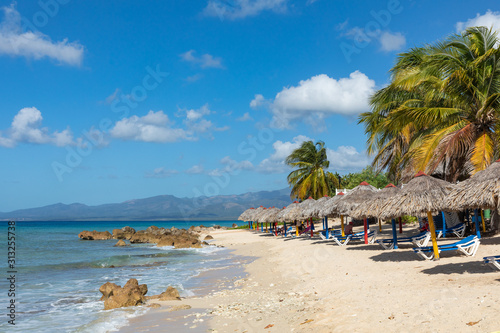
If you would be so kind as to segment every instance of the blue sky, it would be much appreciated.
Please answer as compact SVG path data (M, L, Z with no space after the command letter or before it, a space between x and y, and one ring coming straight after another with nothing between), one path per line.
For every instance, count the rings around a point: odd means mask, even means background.
M0 129L1 177L0 212L51 204L80 202L91 205L166 194L182 197L243 193L249 191L282 189L287 186L286 176L290 171L283 163L284 157L305 140L322 140L326 143L332 171L343 173L359 171L372 160L366 155L364 129L357 122L358 113L368 110L368 97L388 82L388 72L399 53L411 47L433 42L472 25L500 26L500 13L492 1L394 1L267 0L99 1L43 0L39 1L1 1L0 46Z

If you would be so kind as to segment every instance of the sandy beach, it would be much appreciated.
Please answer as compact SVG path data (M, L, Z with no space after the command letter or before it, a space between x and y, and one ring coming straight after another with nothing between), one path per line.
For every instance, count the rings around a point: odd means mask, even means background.
M454 252L442 253L441 261L424 261L411 251L411 245L401 245L399 250L384 250L378 245L366 245L356 242L341 248L332 242L306 236L290 238L275 237L269 234L244 230L229 230L210 233L214 238L213 243L233 249L236 255L255 258L244 265L246 275L232 273L216 283L224 287L201 297L186 298L180 301L160 302L161 308L151 310L144 316L132 320L129 326L123 328L120 332L162 332L166 331L205 332L413 332L500 332L500 273L483 264L483 256L500 254L500 237L484 238L475 257L465 257ZM385 225L381 237L389 237L390 225ZM173 306L187 306L192 308L171 312ZM453 237L439 242L454 242Z

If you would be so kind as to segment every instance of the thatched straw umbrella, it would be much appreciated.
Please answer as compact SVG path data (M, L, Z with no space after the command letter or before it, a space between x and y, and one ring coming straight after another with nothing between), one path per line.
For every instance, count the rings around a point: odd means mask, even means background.
M348 195L346 195L337 201L334 206L336 210L340 213L341 219L342 235L344 236L343 220L342 217L344 215L350 215L351 211L364 202L372 197L378 190L376 188L364 181L350 191ZM368 244L368 227L366 217L364 220L365 244Z
M325 216L319 214L325 204L330 198L329 196L325 195L325 196L317 200L307 208L305 210L303 213L304 216L316 218L322 218Z
M391 219L399 216L408 215L423 217L427 216L431 233L435 259L439 259L439 253L437 245L433 216L433 212L440 212L446 205L446 198L452 185L448 182L431 177L422 172L418 172L412 180L407 183L399 193L389 198L382 209L380 217L384 219Z
M249 229L252 229L252 225L249 217L254 214L252 213L256 210L254 209L256 208L252 207L243 212L238 218L238 220L244 221L248 221L249 225Z
M266 231L267 229L267 224L270 223L271 223L271 229L276 229L276 225L275 222L277 222L277 215L281 210L281 209L274 207L270 207L272 208L267 209L264 215L260 217L260 221L263 223L266 223Z
M283 208L277 215L277 217L278 221L282 221L285 223L284 225L285 237L286 235L286 222L290 222L294 220L290 220L289 216L292 211L299 203L298 201L295 201L289 205L288 206Z
M253 222L256 222L255 228L258 228L258 224L257 219L258 215L265 209L263 206L259 206L261 207L256 208L253 212L249 214L248 219Z
M322 205L316 208L314 208L317 216L324 216L325 222L325 236L327 239L329 238L328 217L334 217L338 216L336 208L336 202L342 198L345 194L341 192L331 198L326 199ZM343 230L343 216L339 216L341 217L341 221L342 235L344 235Z
M376 217L379 222L379 231L381 231L381 217L382 209L388 199L395 195L399 193L401 189L390 183L383 189L373 194L373 196L364 203L358 206L352 210L350 216L357 219L363 219L372 217ZM397 240L396 223L395 219L392 219L392 228L393 236L394 248L397 249ZM400 233L401 231L401 219L400 217Z
M490 209L500 211L500 160L497 160L486 169L475 174L470 178L453 186L447 198L447 204L451 211L462 211L465 209L474 209L478 217L477 209ZM485 231L485 227L484 218L482 216L483 232ZM478 219L476 216L476 223L478 223ZM480 229L476 226L477 231Z

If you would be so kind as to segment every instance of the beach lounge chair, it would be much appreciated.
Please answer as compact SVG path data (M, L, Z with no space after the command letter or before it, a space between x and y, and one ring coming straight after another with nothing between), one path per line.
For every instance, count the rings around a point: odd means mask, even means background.
M439 245L438 250L439 252L446 251L450 251L454 250L464 254L467 256L474 256L478 248L480 241L478 237L471 235L461 240L451 244ZM434 258L433 246L426 246L428 247L413 248L414 252L424 259L430 260Z
M498 256L494 256L484 257L483 259L485 263L490 265L492 268L500 270L500 255Z
M408 237L397 238L398 245L400 243L412 243L416 246L421 247L426 247L431 237L430 232L426 231L416 235ZM391 239L382 239L375 241L385 249L393 249L394 247L394 241L391 237Z
M446 233L447 235L452 233L456 235L456 236L460 238L464 236L465 232L465 226L464 222L449 228L446 228ZM436 236L437 238L441 238L442 236L442 230L436 230L437 234Z
M351 240L364 240L364 231L358 233L346 235L347 236L336 235L332 235L332 240L340 246L344 246L348 244ZM368 243L372 245L375 241L377 235L377 231L375 230L368 233Z
M332 239L330 238L334 235L340 236L341 234L341 230L329 230L329 238ZM322 240L329 240L326 237L326 233L324 230L322 231L317 232L317 233Z
M309 235L311 230L311 228L309 225L308 227L303 230L304 231L299 231L299 237L305 234L305 235ZM291 232L289 236L293 238L297 237L295 232Z

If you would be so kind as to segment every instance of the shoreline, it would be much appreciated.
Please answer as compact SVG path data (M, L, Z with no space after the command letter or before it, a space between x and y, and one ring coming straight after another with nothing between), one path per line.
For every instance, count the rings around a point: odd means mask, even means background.
M136 332L155 332L152 326L158 324L163 330L171 328L159 325L165 320L165 314L170 306L186 304L193 307L187 318L191 325L184 325L184 332L197 332L202 330L189 327L203 320L205 332L339 332L343 331L364 332L412 332L418 330L422 332L494 332L500 330L500 301L497 296L500 292L500 274L482 264L482 257L500 253L500 236L484 239L475 257L466 257L451 253L444 253L440 261L421 261L408 245L394 251L384 250L378 245L350 244L344 247L317 238L301 237L294 239L276 238L269 234L244 230L229 230L209 233L214 237L213 244L224 246L232 250L235 255L257 258L244 266L247 277L233 281L234 287L216 291L202 297L187 298L180 301L158 302L163 307L148 311L151 330L140 330ZM390 236L390 226L385 225L382 237ZM134 321L144 323L144 316L139 316ZM405 234L411 228L405 226Z

